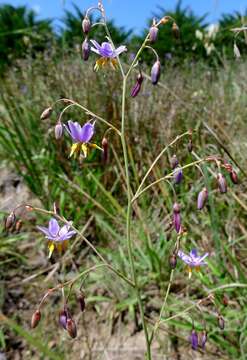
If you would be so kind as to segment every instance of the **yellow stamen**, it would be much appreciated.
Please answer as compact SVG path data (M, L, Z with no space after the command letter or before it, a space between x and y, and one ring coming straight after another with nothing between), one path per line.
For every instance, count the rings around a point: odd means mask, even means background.
M190 279L192 274L192 270L191 267L187 266L187 268L186 268L188 272L189 279Z
M88 146L93 149L97 149L103 151L103 149L96 144L94 143L89 143Z
M80 151L80 143L74 143L71 147L71 151L69 157L73 156L73 154L78 155Z
M57 243L56 246L56 248L61 255L63 248L62 243Z
M81 150L83 153L83 157L86 158L88 154L88 148L87 144L81 144Z
M196 266L195 269L197 272L200 272L200 266Z
M55 248L55 246L53 242L49 242L48 244L49 252L48 258L51 258L51 256Z

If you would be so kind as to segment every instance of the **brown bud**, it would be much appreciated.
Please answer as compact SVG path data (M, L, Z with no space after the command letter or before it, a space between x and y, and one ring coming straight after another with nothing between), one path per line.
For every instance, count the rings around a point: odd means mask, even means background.
M13 226L16 220L16 217L14 213L15 212L11 212L8 216L5 221L5 229L8 230Z
M177 158L175 154L172 156L170 163L171 163L172 170L173 169L175 169L178 165L179 163Z
M32 316L31 322L31 326L32 330L34 328L36 328L40 321L41 317L41 312L38 310L36 310Z
M227 295L225 294L224 293L222 300L223 305L226 306L229 304L229 299Z
M175 268L177 264L177 258L175 254L172 254L170 257L169 262L171 269L175 269Z
M85 310L85 295L82 291L78 297L78 301L80 306L81 313L82 312Z
M19 233L22 227L22 223L23 224L21 220L18 220L15 225L15 230L18 234Z
M74 320L70 318L67 319L66 328L71 338L76 338L77 334L77 328Z
M82 22L82 29L85 34L88 34L91 28L91 23L88 17L85 17Z
M238 184L238 177L237 173L233 170L230 172L230 177L232 182L234 183L232 184Z
M42 113L40 117L41 120L45 120L49 118L51 115L53 111L52 107L49 107L45 109Z
M192 139L189 139L189 141L187 147L189 152L192 152L193 148L193 144Z
M221 316L223 315L218 315L218 325L221 330L224 330L225 326L225 322L223 317Z
M103 137L102 141L103 155L103 162L105 165L108 161L109 155L109 150L108 141L106 137Z
M180 35L180 33L178 25L174 22L173 21L172 30L173 36L177 39L179 39Z
M163 17L160 21L160 23L164 25L165 24L166 24L170 21L170 17L168 16Z

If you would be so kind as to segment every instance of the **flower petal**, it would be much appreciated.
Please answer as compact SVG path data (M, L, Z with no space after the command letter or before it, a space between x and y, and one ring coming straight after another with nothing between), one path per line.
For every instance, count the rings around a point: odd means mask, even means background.
M178 255L186 264L190 265L191 264L191 260L190 256L187 255L180 250L178 251Z
M121 53L127 51L127 47L125 45L121 45L123 46L119 46L116 50L115 48L114 55L117 56L121 54Z
M79 123L71 121L70 119L68 122L68 131L74 141L78 142L80 141L80 137L81 127L79 124Z
M51 236L56 237L60 229L59 225L56 219L52 218L51 218L49 222L49 232Z
M190 252L190 256L193 258L196 258L197 256L197 249L193 248Z
M81 129L80 134L80 142L84 143L88 143L91 139L94 133L94 125L88 122L86 123L85 123Z
M104 57L111 58L111 57L115 57L115 51L113 49L112 45L108 42L103 42L99 51L100 51L100 55Z
M48 228L41 226L37 226L38 229L42 232L48 237L50 237L50 233Z

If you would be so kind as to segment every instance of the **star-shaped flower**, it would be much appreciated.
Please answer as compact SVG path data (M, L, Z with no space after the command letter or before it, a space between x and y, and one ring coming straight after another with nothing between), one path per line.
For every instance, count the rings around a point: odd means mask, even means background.
M115 49L113 47L111 43L109 42L104 42L100 45L97 41L93 40L91 40L91 44L92 43L94 47L91 47L91 50L102 57L96 61L95 68L96 72L100 67L103 67L107 65L107 64L111 65L113 69L117 69L117 56L118 56L123 52L127 51L127 50L126 46L122 45Z
M190 278L191 276L192 268L194 268L197 270L199 270L201 265L207 265L207 263L203 260L210 254L206 253L202 256L198 256L197 251L196 249L192 249L189 255L186 255L183 251L179 250L178 252L178 256L188 265L189 277Z

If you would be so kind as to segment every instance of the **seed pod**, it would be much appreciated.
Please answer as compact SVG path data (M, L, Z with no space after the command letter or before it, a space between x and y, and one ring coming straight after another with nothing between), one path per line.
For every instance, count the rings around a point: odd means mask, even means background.
M31 327L32 329L37 327L38 323L39 324L41 317L41 312L38 310L36 310L32 316L31 321Z
M77 334L77 328L75 322L72 318L69 318L67 319L66 328L71 338L76 338Z
M191 153L193 150L193 144L192 139L189 139L189 141L187 147L189 152Z
M170 163L171 163L172 170L173 169L175 169L178 165L179 163L177 158L175 154L172 156Z
M82 291L78 297L78 301L80 306L81 313L82 312L85 310L85 295Z
M155 60L157 61L153 64L151 71L151 81L153 85L156 85L158 83L160 76L160 71L161 65L159 60Z
M237 173L233 170L230 172L230 177L232 182L234 183L232 184L238 184L238 177Z
M23 224L21 220L18 220L15 225L15 230L18 234L19 233L22 227L22 223Z
M137 78L136 82L131 91L131 95L132 97L136 97L139 93L141 89L141 86L143 81L143 77L141 73L139 73Z
M205 349L205 347L207 340L207 333L205 329L201 334L200 343L201 348L204 349Z
M55 131L55 136L56 140L60 139L62 137L63 133L63 126L61 122L60 121L56 124L55 128L54 133Z
M16 217L14 213L15 212L11 212L8 216L5 221L5 229L8 230L13 226L16 220Z
M83 32L87 35L89 32L91 28L91 23L88 17L85 17L82 22L82 28Z
M154 25L152 26L151 27L149 31L149 39L151 43L155 43L157 39L158 35L158 27Z
M86 37L82 44L82 59L85 61L87 61L90 55L90 45Z
M177 39L179 39L180 35L180 31L178 26L174 21L172 27L172 32L173 36Z
M197 209L199 210L203 209L204 206L208 198L208 192L206 187L204 187L201 192L199 192L197 200Z
M193 350L197 350L198 346L198 336L197 332L193 329L191 333L190 342L191 340L191 345Z
M66 329L67 323L67 314L65 310L64 309L60 311L59 314L59 323L66 331L67 327Z
M172 254L169 259L169 262L171 269L175 269L177 264L177 258L175 254Z
M40 117L41 120L45 120L49 118L51 115L53 111L52 107L49 107L45 109L42 113Z
M218 325L221 330L224 330L225 326L225 322L223 316L222 315L218 315Z
M183 172L180 166L178 165L175 169L173 175L174 183L176 184L180 184L183 178Z
M225 177L220 173L217 175L218 187L220 192L222 193L226 193L227 191L227 185Z

